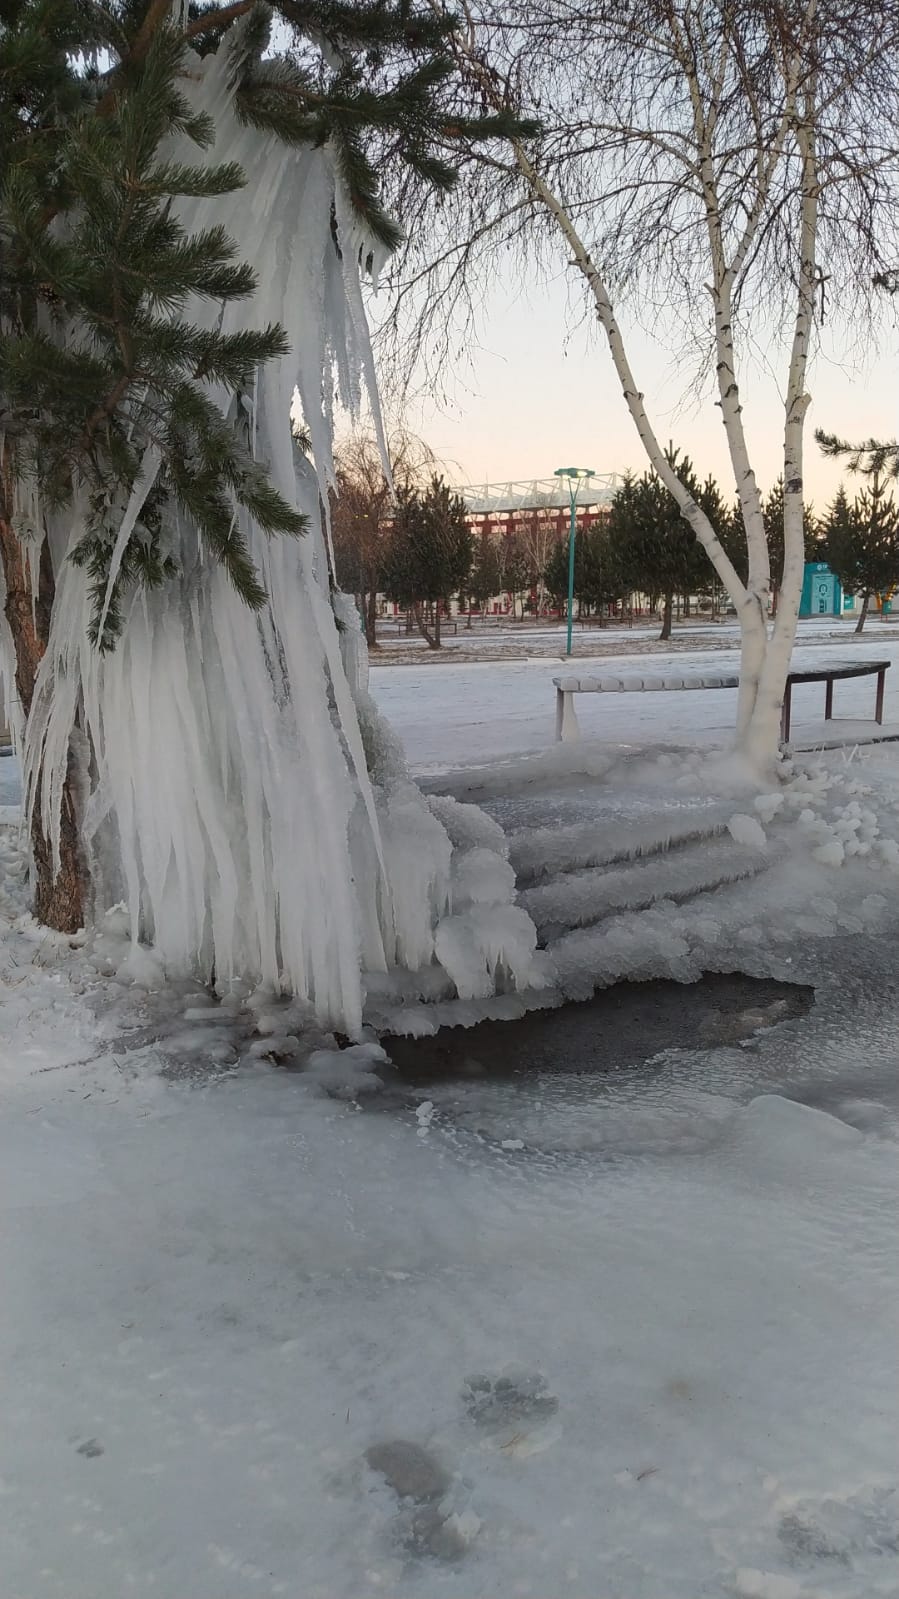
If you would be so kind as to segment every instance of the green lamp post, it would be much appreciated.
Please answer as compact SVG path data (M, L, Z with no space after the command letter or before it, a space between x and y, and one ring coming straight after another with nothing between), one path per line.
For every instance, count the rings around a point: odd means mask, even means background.
M593 469L573 467L555 469L554 475L562 479L567 479L570 499L570 522L569 545L567 624L567 640L566 655L570 657L572 652L573 606L574 589L577 493L579 484L595 475Z

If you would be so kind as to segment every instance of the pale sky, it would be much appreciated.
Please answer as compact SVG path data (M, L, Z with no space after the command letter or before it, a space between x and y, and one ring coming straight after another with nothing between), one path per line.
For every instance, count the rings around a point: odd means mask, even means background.
M598 472L643 471L647 464L615 376L607 348L588 323L574 324L571 286L562 278L525 296L497 288L485 304L480 343L455 375L453 398L440 405L426 400L412 407L406 421L428 441L456 485L549 477L559 465L586 466ZM826 345L815 359L808 386L814 400L807 417L806 494L820 511L835 492L843 473L840 463L823 460L811 434L816 425L851 437L896 436L899 426L899 306L888 304L876 347L847 360L844 348ZM627 317L621 316L630 358L658 434L689 453L701 478L713 472L728 499L734 491L720 413L710 398L698 405L684 395L691 378L690 359L677 361L642 331L628 331ZM765 493L781 472L783 409L773 377L745 364L741 376L747 432L757 477ZM785 373L786 362L781 354L777 368ZM377 298L371 308L377 321Z

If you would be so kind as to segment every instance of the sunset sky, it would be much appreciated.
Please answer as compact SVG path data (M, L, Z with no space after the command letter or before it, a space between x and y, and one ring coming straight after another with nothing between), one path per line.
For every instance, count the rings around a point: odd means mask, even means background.
M605 472L644 471L646 462L615 377L607 347L588 324L574 325L568 284L561 279L525 296L495 290L485 304L480 341L454 375L450 400L437 404L425 398L413 406L406 420L425 437L457 485L550 476L556 466L574 464ZM821 510L835 491L843 472L839 463L823 460L811 434L816 425L852 436L896 436L899 425L899 308L887 302L877 340L847 354L847 339L830 335L816 358L809 385L814 400L808 416L807 495ZM692 375L689 360L679 359L622 318L631 360L659 437L689 452L701 477L712 472L730 495L733 485L720 413L710 397L697 404L684 396ZM783 409L774 378L753 364L743 369L744 416L754 464L764 492L781 471ZM786 371L785 357L768 349L780 378Z

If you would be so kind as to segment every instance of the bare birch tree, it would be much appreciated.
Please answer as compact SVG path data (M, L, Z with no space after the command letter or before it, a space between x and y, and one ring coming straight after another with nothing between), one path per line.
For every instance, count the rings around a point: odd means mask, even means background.
M405 429L395 428L386 439L392 482L387 478L381 446L374 433L356 430L345 437L335 451L336 486L332 505L332 531L339 584L356 597L369 649L378 648L376 632L378 595L395 513L396 492L423 485L435 466L433 455L426 443Z
M519 519L518 529L523 557L527 565L528 579L535 594L536 616L541 616L546 606L547 592L544 574L556 547L565 535L560 531L558 513L536 509Z
M512 9L473 0L454 39L463 105L488 111L503 108L542 118L540 138L512 142L510 156L470 162L467 216L443 210L437 225L413 214L412 245L397 300L396 325L418 305L418 336L426 341L448 309L470 313L477 300L478 269L495 262L498 244L522 267L564 249L604 335L623 394L649 462L679 504L737 610L742 633L736 746L760 772L776 761L780 705L795 636L803 573L803 461L809 361L817 328L831 309L844 318L867 312L867 290L895 250L899 211L899 4L893 0L624 0L531 0ZM680 336L697 353L695 387L714 399L724 427L747 547L745 582L687 487L667 460L628 354L615 307L624 298L651 327ZM742 384L758 344L767 341L781 381L785 564L776 619L769 624L770 564L761 500L744 426Z

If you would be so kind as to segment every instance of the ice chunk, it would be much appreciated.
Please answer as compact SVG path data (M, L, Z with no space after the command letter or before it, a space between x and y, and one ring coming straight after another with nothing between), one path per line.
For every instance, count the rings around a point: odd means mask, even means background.
M418 1106L416 1113L418 1124L418 1134L423 1137L428 1135L430 1126L435 1114L435 1107L432 1101L427 1100Z
M758 795L754 800L754 808L762 822L770 823L774 817L782 808L785 802L785 796L780 791Z
M134 944L129 949L128 953L117 968L116 975L119 979L147 989L159 989L166 979L163 963L152 950L141 944Z
M448 795L429 795L427 801L430 809L444 827L453 845L460 849L484 848L504 857L508 856L508 844L502 828L496 821L477 806L463 803Z
M455 856L453 860L451 893L453 908L457 911L473 904L495 904L508 902L513 898L515 887L515 873L508 861L490 849L476 848Z
M543 976L535 966L536 928L525 911L514 905L499 905L484 909L477 914L469 913L443 919L435 934L435 948L438 959L452 978L461 999L485 997L502 986L524 987Z
M736 813L730 819L727 825L732 838L739 844L753 847L765 850L767 843L766 835L761 825L755 818L743 813Z

